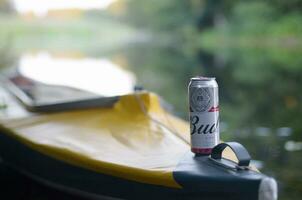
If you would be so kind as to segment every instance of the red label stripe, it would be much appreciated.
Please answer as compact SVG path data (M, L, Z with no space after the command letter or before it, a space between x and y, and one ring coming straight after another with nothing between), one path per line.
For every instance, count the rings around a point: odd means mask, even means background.
M212 148L191 148L191 151L194 153L201 154L205 154L206 155L211 154L212 150Z
M219 106L215 107L213 107L207 112L214 112L219 111Z

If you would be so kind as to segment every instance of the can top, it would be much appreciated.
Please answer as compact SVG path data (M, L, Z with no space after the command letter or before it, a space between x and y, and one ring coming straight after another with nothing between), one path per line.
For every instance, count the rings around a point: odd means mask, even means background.
M193 77L192 76L191 81L209 81L217 79L214 77L209 77L199 76L195 76L197 77Z

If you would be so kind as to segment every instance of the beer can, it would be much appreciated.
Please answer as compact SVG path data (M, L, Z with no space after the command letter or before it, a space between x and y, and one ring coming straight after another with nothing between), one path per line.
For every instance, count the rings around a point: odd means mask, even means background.
M219 132L219 106L218 89L218 85L215 78L209 77L193 77L190 81L188 88L189 99L190 121L191 145L191 152L198 154L204 154L206 155L211 153L213 147L217 145L219 142L220 137Z

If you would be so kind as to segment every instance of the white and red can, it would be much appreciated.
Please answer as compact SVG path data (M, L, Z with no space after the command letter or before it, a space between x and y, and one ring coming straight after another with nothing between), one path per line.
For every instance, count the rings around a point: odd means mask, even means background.
M211 153L213 147L217 145L219 142L220 137L219 132L219 106L218 89L218 85L215 78L207 77L193 77L190 81L188 88L189 98L190 120L191 144L191 152L198 154L204 154L206 155Z

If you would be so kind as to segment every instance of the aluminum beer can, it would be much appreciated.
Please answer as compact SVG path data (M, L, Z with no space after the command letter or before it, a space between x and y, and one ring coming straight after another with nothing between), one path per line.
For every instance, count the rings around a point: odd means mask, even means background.
M205 77L193 77L190 81L188 88L189 98L190 120L191 146L191 152L198 154L204 154L206 155L211 153L213 147L217 145L219 142L220 137L219 132L219 106L218 89L218 85L215 78Z

